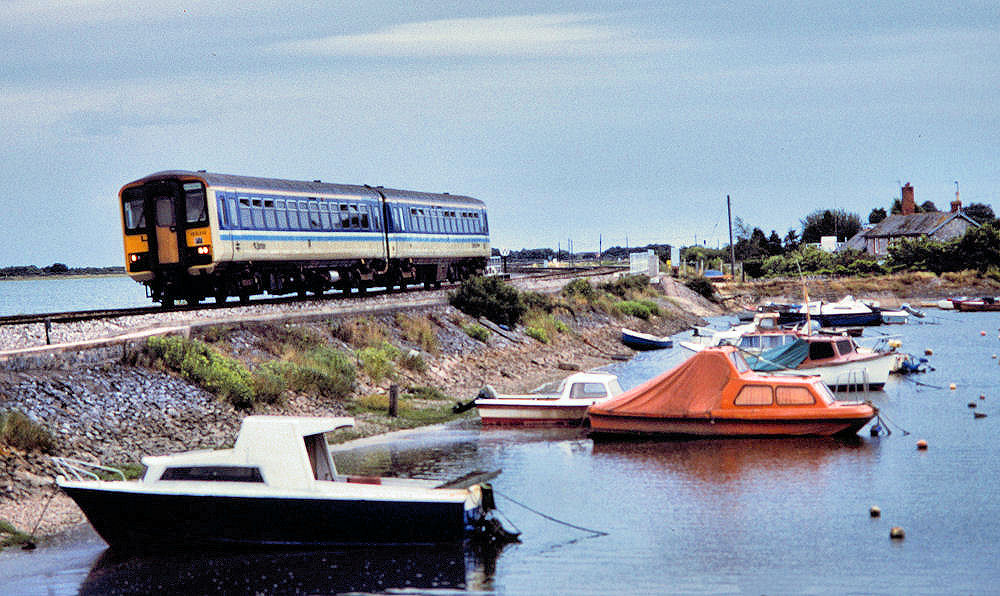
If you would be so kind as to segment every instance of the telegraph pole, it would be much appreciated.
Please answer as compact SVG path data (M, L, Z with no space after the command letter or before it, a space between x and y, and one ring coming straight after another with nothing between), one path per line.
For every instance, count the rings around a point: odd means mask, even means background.
M727 193L727 211L729 227L729 233L731 260L731 274L735 282L735 249L733 241L732 221L730 197Z

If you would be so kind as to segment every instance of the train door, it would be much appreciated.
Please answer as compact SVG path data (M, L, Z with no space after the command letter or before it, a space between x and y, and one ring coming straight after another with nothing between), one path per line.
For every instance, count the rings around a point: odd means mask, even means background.
M180 262L180 254L178 236L183 232L178 230L177 220L178 190L175 184L166 183L155 185L152 194L152 201L155 217L155 232L157 251L157 261L160 265L175 264Z

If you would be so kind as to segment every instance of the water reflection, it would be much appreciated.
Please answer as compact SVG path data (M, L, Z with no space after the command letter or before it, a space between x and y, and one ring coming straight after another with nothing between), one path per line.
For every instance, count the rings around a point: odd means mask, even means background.
M376 592L416 590L453 590L492 591L497 552L459 544L447 545L364 547L323 551L291 551L196 553L176 553L127 556L108 550L97 560L80 588L80 594L140 594L163 593L204 594L332 594L346 592Z
M844 438L773 438L705 439L646 441L598 441L593 444L593 455L613 459L625 459L651 473L668 471L681 474L689 479L712 484L725 484L750 476L778 472L788 475L812 475L835 462L842 462L845 456L866 459L874 453L875 445L856 436Z

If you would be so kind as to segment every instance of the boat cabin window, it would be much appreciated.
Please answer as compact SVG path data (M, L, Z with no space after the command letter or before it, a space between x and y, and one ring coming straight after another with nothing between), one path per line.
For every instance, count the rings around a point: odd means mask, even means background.
M806 387L794 387L780 386L776 388L776 402L778 406L797 405L811 405L815 403L815 399L812 393Z
M246 466L190 466L188 467L171 467L166 469L160 477L161 481L210 481L264 483L259 468Z
M571 398L600 398L607 397L607 393L603 383L590 382L588 383L574 383L571 388L569 396Z
M855 351L852 341L848 339L849 340L840 340L836 342L837 346L837 350L840 355L846 355L851 353Z
M759 348L761 347L761 336L755 335L746 335L742 336L738 345L742 348L746 349Z
M739 373L747 372L750 368L746 362L742 355L736 352L732 352L728 355Z
M817 360L836 357L833 346L833 342L809 342L809 358L812 360Z
M816 393L827 405L831 405L837 400L834 394L830 390L827 385L820 381L818 381L812 386Z
M319 433L303 437L311 468L315 479L333 481L336 473L331 460L325 437L323 433Z
M770 386L758 385L745 385L736 397L734 401L734 405L743 406L758 406L771 405L773 402L773 394Z

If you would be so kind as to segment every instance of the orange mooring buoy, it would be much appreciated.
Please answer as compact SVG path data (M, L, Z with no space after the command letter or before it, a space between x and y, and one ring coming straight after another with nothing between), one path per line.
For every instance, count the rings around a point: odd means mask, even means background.
M981 336L986 336L986 331L984 330L980 332Z
M933 350L929 348L926 348L924 352L927 356L933 355Z
M951 383L949 386L949 389L955 391L957 387L955 383Z
M901 539L905 538L905 532L903 528L899 526L893 526L890 531L890 538L895 539L901 540Z
M873 505L870 509L870 517L874 518L878 518L881 514L881 509L877 506Z
M916 445L918 450L925 450L928 448L928 444L926 440L922 439L921 439L917 441Z

